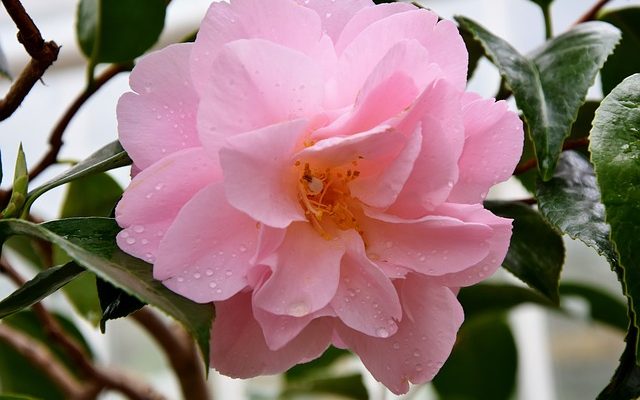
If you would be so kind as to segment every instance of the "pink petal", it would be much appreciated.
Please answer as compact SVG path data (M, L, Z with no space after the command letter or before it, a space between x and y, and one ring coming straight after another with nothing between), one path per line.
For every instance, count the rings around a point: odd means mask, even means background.
M380 4L374 7L367 7L360 10L348 21L341 33L339 38L336 42L335 48L339 55L358 35L362 31L372 24L391 15L407 11L411 11L417 9L413 4L400 2L398 3Z
M489 251L489 241L493 229L481 223L465 222L451 217L430 215L416 220L406 220L395 216L378 213L368 210L369 218L362 218L360 224L367 242L367 252L371 259L404 267L425 275L436 276L461 271L473 265L486 257Z
M158 160L181 149L199 146L195 120L198 101L189 73L188 59L192 48L192 44L176 44L150 54L140 59L130 76L130 86L136 93L125 93L119 100L117 110L119 139L138 168L145 169Z
M434 279L439 283L451 287L461 287L473 285L487 278L495 272L500 266L505 257L509 247L512 229L512 220L493 215L490 211L483 209L481 205L444 204L438 211L465 221L484 224L492 229L492 234L488 240L489 246L489 254L477 263L463 271L443 275Z
M303 117L312 116L320 112L323 99L324 84L321 69L313 60L302 53L261 39L237 41L227 44L214 61L208 81L207 90L201 94L200 106L198 110L198 127L202 144L213 154L217 154L225 139L233 135L255 130L270 125Z
M402 311L397 293L389 278L372 262L366 257L362 239L352 230L344 233L343 237L349 242L349 250L342 262L339 287L331 304L337 315L345 325L368 335L377 337L383 329L389 336L397 331L397 322L402 316Z
M503 101L495 102L491 99L470 98L468 95L463 108L466 140L462 154L458 164L460 169L459 178L449 197L449 202L462 203L475 203L482 202L490 187L509 178L522 154L523 134L522 122L517 115L507 109L507 104Z
M413 171L390 211L407 218L418 218L433 209L446 200L458 177L458 168L457 164L464 144L464 131L460 101L460 93L445 81L439 80L427 88L404 119L397 127L400 132L409 133L420 127L422 132L422 147L419 155L415 162Z
M261 224L259 229L257 249L256 253L251 261L252 264L260 263L267 257L273 254L281 245L286 235L286 229L278 228L274 228Z
M409 389L409 383L420 384L432 380L449 355L455 342L457 332L463 320L463 311L455 296L448 288L437 285L425 278L413 274L405 281L399 283L402 304L405 312L397 332L392 336L385 338L374 338L344 327L337 327L340 337L360 358L375 378L396 394L405 394Z
M316 13L304 7L300 7L290 0L271 0L267 2L262 0L235 0L230 4L223 2L213 2L201 24L190 61L192 74L195 82L199 83L198 89L200 93L204 93L207 86L202 84L209 80L213 61L224 45L233 41L241 39L264 39L303 52L314 52L317 44L321 37L321 24L320 19Z
M222 178L218 167L209 159L202 148L185 149L171 154L152 165L135 176L116 208L116 219L119 225L125 229L117 235L117 241L120 248L130 254L150 262L154 261L160 241L182 207L199 191L204 187L213 182Z
M246 378L283 372L298 363L307 362L320 356L329 345L332 334L332 322L326 318L317 319L313 321L298 335L285 346L276 351L270 350L266 343L260 326L252 314L251 292L243 292L226 301L216 303L216 318L213 324L211 336L211 363L214 368L224 375L237 378Z
M422 145L422 136L420 130L416 129L414 133L406 142L400 153L390 162L384 165L378 174L364 175L351 183L350 188L352 194L366 204L373 207L383 209L389 207L397 198L414 168L415 162L420 152Z
M342 0L338 1L314 0L294 0L298 3L315 11L322 19L322 26L325 33L327 34L336 42L347 22L360 10L369 7L373 7L374 3L369 0Z
M294 223L287 230L287 236L277 252L277 256L269 262L265 261L272 269L273 273L261 288L256 291L254 299L255 305L274 314L301 317L325 307L335 295L339 283L341 259L345 251L344 243L339 240L326 240L307 223Z
M256 220L269 226L277 228L284 228L294 221L307 221L297 199L298 176L295 172L292 156L306 130L307 122L302 119L271 126L230 138L227 146L220 151L220 160L224 173L225 189L230 203Z
M158 249L157 261L154 265L154 278L160 280L173 291L200 303L223 300L230 298L247 285L247 273L251 266L249 261L255 254L258 232L254 220L233 208L227 203L221 183L216 183L205 188L199 192L184 206L167 232Z

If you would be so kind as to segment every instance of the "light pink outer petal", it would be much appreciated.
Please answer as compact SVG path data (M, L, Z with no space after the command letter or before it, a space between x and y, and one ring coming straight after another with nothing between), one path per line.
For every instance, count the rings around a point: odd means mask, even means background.
M233 208L227 203L221 183L215 183L205 188L196 194L181 210L160 244L153 272L156 279L160 280L173 291L196 302L203 303L228 299L247 285L247 273L251 266L250 260L255 252L258 234L254 220Z
M272 267L273 273L261 288L256 291L254 298L255 305L264 309L274 314L301 317L321 309L327 305L335 295L338 286L340 275L340 265L345 249L344 243L340 240L327 240L323 238L313 229L309 223L294 223L287 230L287 234L275 257L264 263Z
M369 7L373 7L374 3L370 0L339 0L335 1L319 0L294 0L299 4L314 10L322 18L322 27L325 33L329 35L335 43L340 35L347 22L360 10Z
M418 218L441 204L445 201L458 178L458 161L464 145L464 128L461 109L460 98L461 93L444 80L438 80L427 88L410 111L397 127L399 131L410 134L419 126L422 133L422 147L414 165L413 171L390 211L407 218Z
M321 111L320 106L323 100L323 84L322 72L317 64L304 54L261 39L235 41L226 45L214 62L206 91L202 93L198 114L198 127L201 141L211 154L216 154L227 138L234 135L262 128L269 125L315 115Z
M476 96L467 95L463 106L465 133L466 138L463 152L458 164L460 169L459 178L449 197L448 201L456 203L478 203L483 201L490 187L509 178L521 156L524 137L522 122L516 114L508 110L506 102L502 101L495 102L491 99L481 99Z
M196 128L196 115L198 101L189 73L188 59L192 48L192 44L176 44L150 54L140 59L130 76L130 86L136 93L125 93L118 102L117 111L119 139L136 166L141 169L145 169L158 160L181 149L199 146L199 140Z
M224 375L236 378L246 378L283 372L298 363L307 362L320 356L329 345L333 329L331 320L327 318L321 318L313 321L297 336L285 346L276 351L270 350L266 343L260 326L252 313L251 292L243 292L226 301L216 303L216 318L213 324L211 336L211 366Z
M343 233L343 237L349 244L349 251L342 260L340 282L335 296L330 304L344 324L367 335L378 337L382 331L387 335L393 335L397 329L397 322L402 316L402 310L396 290L390 280L379 267L367 258L362 239L352 230Z
M128 253L149 262L154 262L160 241L180 210L196 193L209 184L215 181L221 180L221 171L207 156L202 148L193 148L184 150L171 154L157 162L135 176L115 210L116 222L125 229L118 234L117 241L119 247Z
M366 79L386 53L398 42L409 39L415 39L427 49L431 62L436 64L442 72L442 78L448 80L457 90L464 90L466 82L466 75L468 56L464 43L454 24L449 21L437 22L437 16L432 12L425 10L414 10L391 15L370 25L359 34L345 49L339 57L336 81L336 86L340 91L339 101L334 106L342 106L353 102Z
M416 8L413 4L400 2L398 3L380 4L374 7L366 7L357 12L349 21L345 26L335 44L336 51L339 55L357 36L361 32L376 21L383 19L391 15L407 11L415 10Z
M457 332L463 320L463 309L450 289L435 284L425 278L412 274L406 281L399 282L401 300L405 313L396 334L387 338L373 338L345 327L338 327L339 336L360 358L375 378L396 394L405 394L409 389L409 382L419 384L432 380L449 355L455 342Z
M463 270L473 265L486 257L489 251L489 242L492 232L491 228L481 223L465 222L448 216L428 216L415 220L406 220L393 216L376 213L369 211L369 218L362 218L361 225L368 245L367 252L370 258L407 268L425 275L438 276Z
M477 263L463 271L455 273L446 274L433 279L439 283L451 287L461 287L473 285L485 279L494 273L500 266L505 257L509 247L512 230L512 220L496 216L487 210L483 209L481 205L444 204L438 211L469 222L485 224L491 228L493 232L488 241L489 245L489 252L486 257Z
M230 138L227 146L220 151L220 161L224 174L224 182L228 200L233 206L249 215L256 220L269 226L277 228L284 228L294 221L307 221L297 199L297 182L299 178L294 167L293 154L306 130L307 122L301 119L272 126Z
M206 91L206 85L202 84L209 79L213 61L217 54L225 44L237 40L259 38L304 52L314 52L317 44L321 37L321 22L319 16L311 10L297 5L291 0L235 0L230 3L222 2L213 2L201 24L190 61L192 75L200 93Z

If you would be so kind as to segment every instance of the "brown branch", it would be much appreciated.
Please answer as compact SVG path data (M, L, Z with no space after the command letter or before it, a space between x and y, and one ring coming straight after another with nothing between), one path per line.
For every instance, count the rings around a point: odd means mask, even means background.
M582 23L596 19L596 17L598 13L610 0L599 0L584 14L574 23L574 26L579 24Z
M35 314L40 321L45 333L62 348L76 366L80 368L82 374L91 380L98 390L107 389L119 391L133 400L165 400L165 397L158 393L150 386L132 379L126 374L117 370L102 368L94 365L84 350L76 341L69 337L58 322L44 307L40 302L31 306ZM17 286L22 286L25 281L20 275L4 258L0 258L0 272L6 274Z
M31 168L28 179L32 180L47 168L56 162L59 153L63 144L63 135L70 122L87 100L98 90L111 79L118 74L131 69L132 65L126 65L114 64L97 77L94 82L81 93L73 102L65 112L53 129L49 138L49 149L37 165Z
M36 26L25 10L19 0L3 0L2 1L8 13L15 23L19 31L17 35L19 43L22 43L28 53L32 57L30 61L10 88L4 99L0 100L0 121L4 120L14 113L28 94L35 84L43 75L48 68L57 58L60 48L55 42L51 41L45 42Z
M212 398L206 383L204 371L199 352L190 337L183 328L176 324L170 327L151 310L146 307L132 314L135 320L148 331L164 351L168 359L180 382L183 398L197 400L211 400Z
M589 138L587 137L571 140L566 140L563 145L562 150L564 151L583 147L588 146L589 142ZM536 167L538 161L534 158L532 158L527 160L520 163L515 169L513 175L519 175L524 173Z

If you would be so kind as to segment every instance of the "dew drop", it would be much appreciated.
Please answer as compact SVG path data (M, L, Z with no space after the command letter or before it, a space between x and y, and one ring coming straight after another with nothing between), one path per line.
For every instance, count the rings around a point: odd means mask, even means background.
M144 227L140 225L137 225L133 226L133 228L134 232L139 233L143 233L144 231Z
M126 231L122 231L120 235L121 237L126 239L127 238L129 237L129 233Z
M145 245L149 244L149 240L145 239L142 239L141 242L144 246Z
M225 275L229 277L233 275L233 272L231 270L227 270L225 273Z
M217 290L216 288L216 293L221 294L223 292L222 289L218 288Z
M194 273L193 277L196 279L200 279L201 278L201 274L199 273Z
M288 311L289 315L295 317L301 317L307 315L309 312L309 307L304 303L295 303L291 305L290 304Z
M161 183L159 185L158 183L155 187L155 190L158 191L162 190L163 189L165 185Z
M419 257L419 261L422 262L424 262L426 259L427 258L423 255Z
M327 19L331 17L332 15L332 13L331 12L327 12L325 15L325 16Z
M393 247L393 242L391 241L387 241L385 244L386 248L389 249Z
M184 278L180 277L178 277L177 280L179 282L183 282L184 280Z
M213 270L209 269L208 268L205 272L206 275L208 276L212 276L213 274Z
M239 248L239 251L243 253L247 251L247 247L243 245L242 244Z
M378 328L376 331L377 336L382 338L386 338L389 337L389 333L387 329L383 328Z
M145 198L149 199L153 197L153 193L148 193L145 197Z
M420 364L416 364L416 368L415 368L417 372L421 372L423 369L422 365Z
M417 351L414 351L413 356L416 357L420 357L420 355L421 355L419 351L415 350Z
M132 245L136 243L136 239L131 237L130 237L126 239L126 243L130 245Z
M397 350L400 349L400 343L398 342L394 342L393 344L393 348Z
M209 285L210 289L211 287L212 289L217 287L217 283L213 282L210 282Z

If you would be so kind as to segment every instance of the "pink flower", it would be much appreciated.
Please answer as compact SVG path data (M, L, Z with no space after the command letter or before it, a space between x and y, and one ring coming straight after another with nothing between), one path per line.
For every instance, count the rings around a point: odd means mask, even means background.
M373 375L395 393L406 393L410 383L430 381L448 357L464 314L456 298L457 288L473 284L491 275L502 262L509 244L512 223L483 209L482 202L489 187L509 177L520 155L523 138L521 120L501 101L485 100L466 91L467 52L454 24L404 2L374 6L370 0L232 0L231 4L214 2L202 24L195 44L175 44L142 59L130 76L132 92L122 96L118 105L120 140L133 160L137 173L117 208L116 219L123 228L117 239L121 249L154 264L154 276L174 291L197 302L215 302L217 316L212 329L211 365L227 376L244 377L277 373L320 356L330 344L354 351Z

